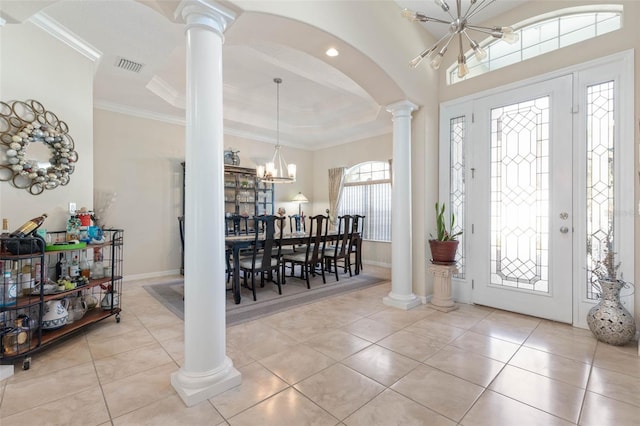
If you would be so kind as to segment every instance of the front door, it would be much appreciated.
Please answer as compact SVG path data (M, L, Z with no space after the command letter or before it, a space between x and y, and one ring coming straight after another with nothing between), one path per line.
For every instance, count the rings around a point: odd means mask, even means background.
M471 234L465 233L474 252L469 258L469 273L474 277L472 297L475 303L569 323L572 322L573 217L572 206L572 76L568 75L522 88L482 98L474 102L474 115L471 178L467 193L470 205L475 206L469 219L473 227Z

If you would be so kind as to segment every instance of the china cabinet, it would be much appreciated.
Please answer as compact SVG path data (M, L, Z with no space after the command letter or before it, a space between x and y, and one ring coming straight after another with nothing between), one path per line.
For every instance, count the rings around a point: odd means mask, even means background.
M0 267L2 274L0 281L0 364L7 365L22 359L24 369L30 368L30 354L108 317L115 316L116 322L120 322L123 270L123 229L104 230L104 241L98 244L46 245L42 238L32 236L19 239L0 237ZM49 233L52 241L65 241L65 231ZM82 271L74 266L79 258L83 266ZM78 275L69 277L69 271L74 275L78 270Z

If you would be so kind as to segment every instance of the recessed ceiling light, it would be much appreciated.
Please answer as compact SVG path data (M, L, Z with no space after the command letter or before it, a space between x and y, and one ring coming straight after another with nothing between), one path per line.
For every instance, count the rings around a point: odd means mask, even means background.
M339 51L336 48L332 47L325 52L325 54L330 57L335 57L339 55Z

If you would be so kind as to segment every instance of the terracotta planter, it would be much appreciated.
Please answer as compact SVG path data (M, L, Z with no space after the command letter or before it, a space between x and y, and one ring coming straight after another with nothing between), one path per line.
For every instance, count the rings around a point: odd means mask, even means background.
M432 255L431 263L444 264L451 264L455 263L455 258L459 241L455 240L451 241L447 241L429 240L430 247Z

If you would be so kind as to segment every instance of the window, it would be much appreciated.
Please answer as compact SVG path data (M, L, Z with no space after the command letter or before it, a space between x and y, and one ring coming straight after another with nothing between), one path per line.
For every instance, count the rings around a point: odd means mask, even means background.
M623 5L598 5L596 6L582 6L564 9L549 14L541 15L514 25L514 31L518 33L520 37L519 42L511 45L489 36L479 44L487 51L487 58L479 62L474 55L473 50L466 51L466 55L469 73L461 80L457 74L457 61L447 69L447 84L454 84L462 80L467 79L573 44L590 39L621 28Z
M359 164L347 170L337 215L365 215L362 238L367 240L384 241L391 241L391 189L390 166L389 162L383 162L374 161Z

